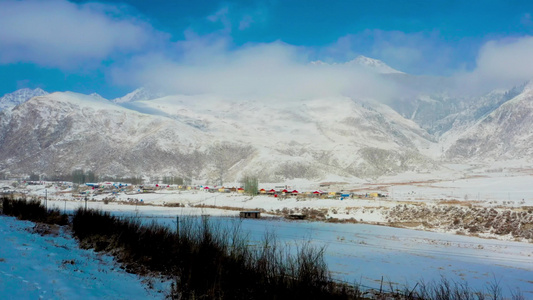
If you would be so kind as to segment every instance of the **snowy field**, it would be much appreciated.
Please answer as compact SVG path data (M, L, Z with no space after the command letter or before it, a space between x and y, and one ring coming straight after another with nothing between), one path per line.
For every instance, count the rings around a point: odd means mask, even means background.
M32 232L34 223L26 221L19 221L14 218L0 215L0 239L2 243L0 249L0 299L137 299L162 299L169 288L169 283L163 284L157 280L147 280L125 272L119 266L110 256L98 254L93 251L79 249L76 241L63 232L59 231L54 235L41 235ZM148 289L148 284L152 284L155 289Z

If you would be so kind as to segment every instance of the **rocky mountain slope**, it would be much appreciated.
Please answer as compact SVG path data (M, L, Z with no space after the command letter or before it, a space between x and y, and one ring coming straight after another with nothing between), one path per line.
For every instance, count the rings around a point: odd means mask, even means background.
M456 96L450 95L449 91L443 91L431 94L432 93L423 92L411 98L401 98L391 101L391 107L397 111L405 118L412 120L418 124L429 133L437 137L445 135L451 130L462 130L476 122L519 94L523 91L525 85L521 85L508 90L496 90L481 96Z
M11 93L6 94L0 98L0 111L13 108L17 105L21 104L34 97L49 94L43 90L39 88L33 89L23 88Z
M159 171L186 173L193 172L194 166L189 168L189 162L195 160L188 157L194 150L194 145L205 144L199 141L201 137L194 134L198 130L166 118L161 118L131 111L98 97L81 95L67 92L35 97L14 109L11 114L0 114L0 169L18 174L36 173L49 175L66 174L77 168L89 169L100 174L139 174L145 171L149 173Z
M477 161L488 160L492 161L501 160L520 160L529 161L533 160L533 85L531 83L524 87L520 94L501 105L488 114L482 117L475 124L464 131L446 151L446 158L454 160L464 160Z

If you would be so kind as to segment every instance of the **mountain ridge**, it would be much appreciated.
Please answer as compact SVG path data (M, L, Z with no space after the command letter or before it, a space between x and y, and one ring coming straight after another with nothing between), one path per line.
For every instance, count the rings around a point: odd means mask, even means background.
M0 112L0 172L18 174L37 172L41 174L69 173L76 168L87 168L104 175L131 175L148 174L164 176L172 175L218 183L237 180L246 175L254 175L265 181L277 182L297 178L321 180L328 178L343 178L354 181L409 172L436 172L447 163L484 163L497 160L518 159L533 162L533 135L529 128L533 121L533 88L531 83L505 91L495 91L477 98L447 98L442 93L414 98L415 105L403 111L382 103L341 96L293 100L259 99L240 100L214 95L175 95L124 102L109 101L97 95L86 95L70 92L58 92L35 97L9 110ZM442 105L453 105L443 116L436 115ZM434 124L427 126L432 117Z
M11 93L8 93L0 97L0 111L13 108L14 107L25 102L35 96L41 96L49 93L39 88L33 89L26 88L22 88Z

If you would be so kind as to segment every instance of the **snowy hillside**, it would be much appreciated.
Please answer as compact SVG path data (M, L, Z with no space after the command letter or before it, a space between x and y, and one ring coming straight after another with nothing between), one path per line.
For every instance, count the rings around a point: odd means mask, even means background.
M262 100L238 101L211 96L173 96L147 101L132 102L125 108L101 98L72 93L55 93L47 96L37 97L13 110L12 114L0 117L0 170L27 173L34 171L49 174L55 172L69 173L76 168L89 168L100 174L120 175L150 174L183 176L218 182L237 180L245 174L257 175L263 180L275 181L290 178L304 178L320 180L333 176L365 178L408 171L435 169L435 163L417 149L428 148L432 143L430 137L413 122L406 120L387 107L380 104L359 102L343 97L288 101L271 99L267 101Z
M12 108L34 97L49 94L43 90L39 88L33 89L23 88L11 93L6 94L0 98L0 111Z
M529 83L519 95L506 102L487 115L482 117L478 122L460 134L456 142L452 144L446 152L446 156L451 159L466 159L471 161L480 160L489 160L493 161L502 160L523 159L525 163L533 160L533 130L531 126L533 123L533 83Z
M46 96L36 97L14 109L11 114L1 117L0 130L0 153L2 169L15 170L26 172L33 170L50 174L57 172L64 174L69 173L74 168L89 168L101 174L139 174L143 171L154 172L154 170L188 172L185 166L180 167L180 161L189 161L178 155L187 155L194 150L193 145L201 144L196 133L198 130L172 120L138 113L124 108L101 98L72 93L54 93ZM170 167L168 161L179 161Z
M242 145L252 145L254 154L236 168L229 170L233 177L238 177L240 173L249 172L260 175L264 180L279 180L296 177L313 178L323 178L331 174L362 177L376 176L420 168L429 168L433 164L417 151L417 145L430 145L429 136L414 123L401 118L398 114L382 105L357 102L345 97L286 101L270 99L239 101L212 96L171 96L149 101L139 101L127 107L143 112L164 116L183 122L212 136L211 143L233 142Z
M403 116L417 123L429 133L437 137L449 134L449 131L462 131L490 113L499 107L504 103L522 93L524 86L519 86L508 90L496 90L481 96L451 96L446 92L431 94L423 93L413 98L401 98L391 102L391 106Z

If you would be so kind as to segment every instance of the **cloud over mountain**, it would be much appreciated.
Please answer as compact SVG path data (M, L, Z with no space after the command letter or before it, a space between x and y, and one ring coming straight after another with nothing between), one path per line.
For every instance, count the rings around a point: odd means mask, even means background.
M194 36L187 40L176 44L174 53L149 54L132 59L128 65L115 69L113 78L119 83L132 82L137 85L150 86L168 93L195 94L214 94L233 97L280 97L284 99L294 99L341 95L350 96L356 95L360 98L385 99L394 91L394 86L378 73L369 71L368 66L344 64L310 64L307 54L307 49L286 44L282 42L251 44L235 48L223 37L211 38ZM171 56L176 53L180 55Z

